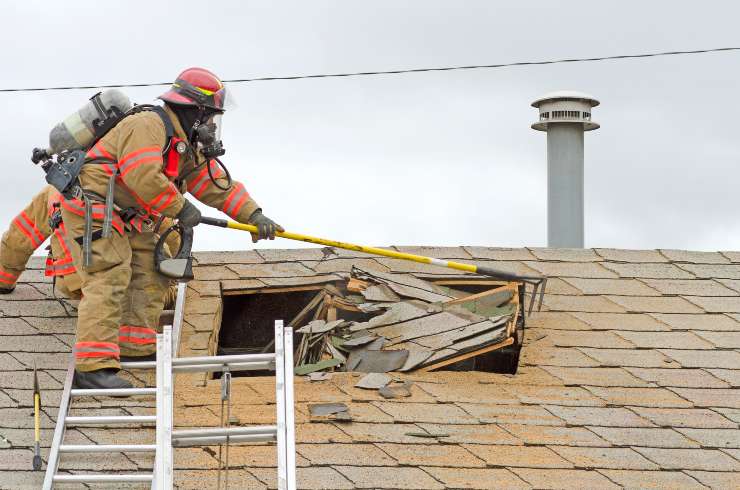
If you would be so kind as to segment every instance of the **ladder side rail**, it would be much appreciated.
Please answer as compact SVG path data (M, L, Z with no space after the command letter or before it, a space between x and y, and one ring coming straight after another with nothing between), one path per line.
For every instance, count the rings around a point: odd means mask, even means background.
M53 487L54 478L56 474L59 462L59 449L61 446L64 438L67 414L69 409L70 395L72 387L75 370L75 361L74 354L72 354L69 367L66 376L62 395L58 412L54 435L50 449L44 481L42 488L44 490L51 490Z
M177 291L173 323L172 338L172 358L177 358L179 354L179 346L184 315L184 309L186 298L187 282L180 282L177 287Z
M157 449L155 459L154 477L152 483L152 488L167 490L173 487L172 429L173 421L173 394L172 353L172 326L164 326L162 334L157 334L157 369L156 373L157 385L157 396L156 409L157 413L156 442Z
M284 359L285 351L283 329L283 322L280 320L275 320L275 372L276 394L277 416L277 454L278 458L277 479L277 486L279 490L287 490L287 456L286 447L285 394L285 364Z
M294 371L293 348L293 329L290 327L283 329L284 339L284 375L285 383L284 387L285 401L286 454L287 490L293 490L297 489L296 478L295 436L294 397ZM280 324L282 327L282 320Z

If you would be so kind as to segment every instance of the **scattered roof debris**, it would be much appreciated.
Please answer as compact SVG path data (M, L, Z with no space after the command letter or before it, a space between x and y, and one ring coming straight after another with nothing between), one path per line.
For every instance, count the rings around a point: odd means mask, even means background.
M347 405L343 403L321 403L319 404L309 404L309 411L312 416L325 416L335 414L341 412L346 412L348 409Z
M312 372L314 373L309 373L308 377L310 381L325 381L331 379L332 375L332 373L328 372Z
M441 286L407 274L390 274L354 266L344 283L326 284L289 323L300 336L296 353L296 374L302 375L342 366L342 370L371 373L399 371L430 370L465 361L512 344L518 322L524 322L520 310L519 284L485 281L468 277L452 286ZM467 286L482 291L472 294L463 290ZM398 396L395 392L386 389L387 394Z
M389 399L410 397L412 395L410 389L413 383L409 381L403 381L403 382L385 385L379 389L379 394L384 398Z
M381 388L385 386L391 382L392 378L388 375L377 373L370 373L360 379L354 386L359 388L376 390Z

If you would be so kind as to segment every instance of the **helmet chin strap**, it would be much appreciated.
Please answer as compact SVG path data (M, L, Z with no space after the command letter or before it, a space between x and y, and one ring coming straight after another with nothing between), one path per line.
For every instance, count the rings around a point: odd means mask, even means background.
M200 125L204 122L203 119L205 116L205 110L201 105L198 109L197 116L193 122L188 135L188 140L193 146L196 142L197 131Z

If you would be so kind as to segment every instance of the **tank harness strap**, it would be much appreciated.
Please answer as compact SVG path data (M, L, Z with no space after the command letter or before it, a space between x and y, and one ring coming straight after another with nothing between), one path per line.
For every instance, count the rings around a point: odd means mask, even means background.
M86 268L90 266L92 261L91 253L92 231L92 201L85 192L82 192L82 198L84 205L84 230L82 238L83 260L83 267Z
M149 110L156 113L160 118L165 128L166 133L165 144L161 154L165 155L170 149L172 139L174 135L174 126L171 121L169 117L162 106L150 106Z
M105 202L105 209L103 227L103 237L107 238L110 236L111 232L113 218L114 198L116 174L114 173L109 180Z

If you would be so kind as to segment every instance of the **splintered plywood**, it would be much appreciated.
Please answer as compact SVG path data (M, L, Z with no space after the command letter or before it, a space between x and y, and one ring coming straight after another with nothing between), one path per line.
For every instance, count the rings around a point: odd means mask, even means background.
M406 322L379 328L372 331L387 338L393 343L397 343L415 339L432 335L462 327L468 325L470 321L457 315L447 312L441 312Z
M356 323L350 327L350 331L358 331L380 327L406 321L425 316L431 314L427 311L425 303L415 302L403 301L405 302L396 303L392 305L382 314L371 319L366 322Z

